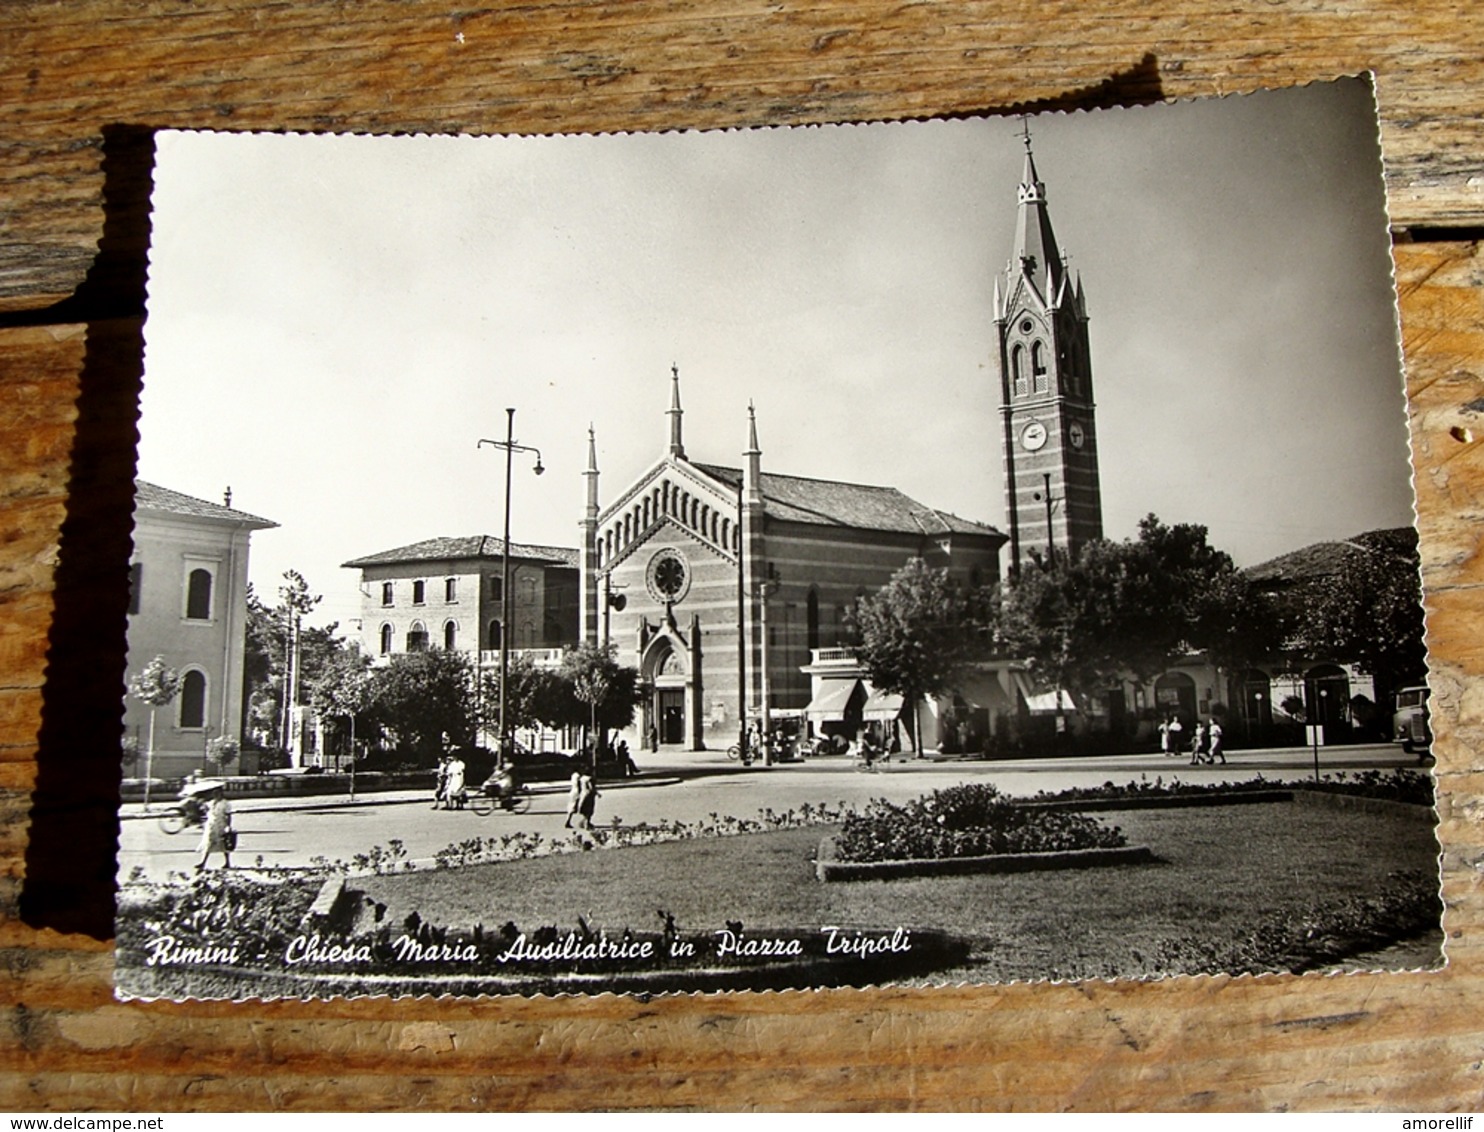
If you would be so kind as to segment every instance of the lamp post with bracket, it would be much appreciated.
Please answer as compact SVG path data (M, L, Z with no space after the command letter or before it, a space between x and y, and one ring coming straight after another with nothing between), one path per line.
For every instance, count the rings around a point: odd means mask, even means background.
M502 548L502 613L499 652L499 740L497 754L497 766L501 767L505 765L509 741L506 718L510 627L512 608L510 573L510 524L512 469L513 453L518 452L534 454L537 460L532 471L538 476L544 472L539 449L517 443L513 436L514 408L507 408L507 436L505 440L480 439L476 447L489 446L504 450L506 454L503 537Z

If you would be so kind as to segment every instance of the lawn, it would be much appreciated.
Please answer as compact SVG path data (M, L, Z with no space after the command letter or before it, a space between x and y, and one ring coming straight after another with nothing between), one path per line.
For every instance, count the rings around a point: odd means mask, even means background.
M750 933L774 929L816 930L825 925L878 929L935 927L971 942L967 966L933 976L938 981L1134 976L1199 969L1201 957L1238 950L1263 926L1304 916L1317 905L1373 898L1388 890L1388 876L1402 870L1436 874L1438 850L1431 825L1404 817L1275 803L1257 806L1111 812L1099 816L1122 827L1130 843L1149 845L1161 863L1087 870L821 884L814 877L812 860L824 827L610 850L358 880L354 884L386 907L386 919L396 925L414 910L426 921L453 927L517 925L524 931L547 925L570 928L579 918L612 934L656 931L666 911L682 932L710 932L740 920Z

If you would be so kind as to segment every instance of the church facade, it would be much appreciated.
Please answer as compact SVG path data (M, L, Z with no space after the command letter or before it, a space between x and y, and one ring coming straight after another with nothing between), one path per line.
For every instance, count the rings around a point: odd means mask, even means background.
M737 467L691 460L683 441L679 374L672 375L668 444L656 463L604 505L600 499L595 440L590 433L581 554L582 629L584 640L613 643L622 662L636 667L646 691L636 732L640 744L705 749L736 743L742 714L766 726L775 713L802 714L814 695L807 667L824 651L847 647L853 639L846 615L857 599L880 589L910 558L921 557L970 586L995 581L1005 536L996 529L922 505L894 488L791 476L764 469L755 414L749 409L746 447Z

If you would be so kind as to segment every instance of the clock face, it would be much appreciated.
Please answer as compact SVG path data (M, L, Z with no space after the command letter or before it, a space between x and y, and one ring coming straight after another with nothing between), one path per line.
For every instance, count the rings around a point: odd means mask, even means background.
M1045 426L1038 421L1031 421L1021 430L1021 445L1028 451L1037 451L1045 445L1048 435Z
M666 605L680 601L688 590L690 579L688 564L679 550L667 548L659 551L651 558L646 573L647 588L654 599Z
M1078 449L1082 448L1085 442L1086 438L1085 432L1080 422L1074 421L1070 424L1068 432L1068 437L1072 446Z

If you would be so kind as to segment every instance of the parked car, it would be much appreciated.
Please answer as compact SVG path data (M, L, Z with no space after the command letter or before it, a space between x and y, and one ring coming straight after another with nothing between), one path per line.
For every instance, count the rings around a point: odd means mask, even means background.
M1399 689L1396 694L1396 707L1393 717L1393 740L1402 744L1403 750L1409 753L1417 752L1425 755L1429 750L1432 740L1428 710L1429 689L1425 686L1410 686Z

